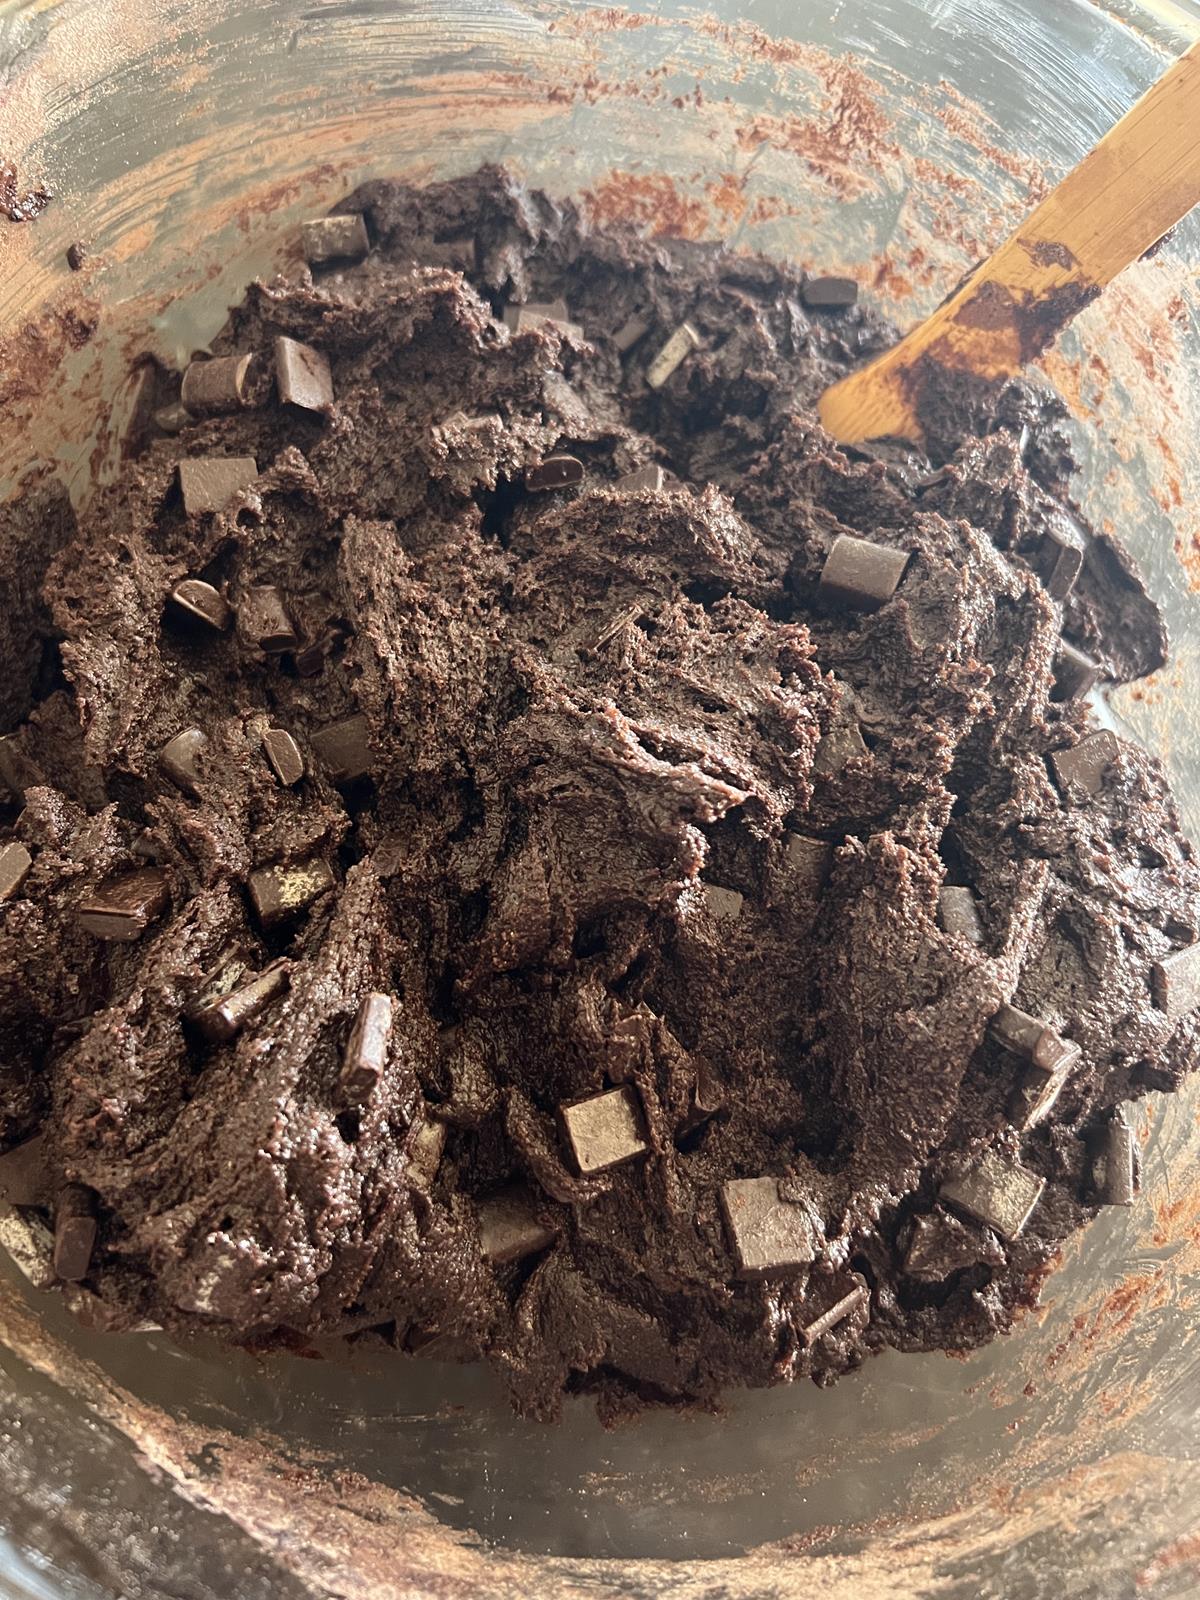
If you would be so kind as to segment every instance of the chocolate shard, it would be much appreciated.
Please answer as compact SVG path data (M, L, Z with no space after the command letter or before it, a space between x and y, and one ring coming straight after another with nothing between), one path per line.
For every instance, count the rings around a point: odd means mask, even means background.
M46 1137L40 1133L0 1155L0 1201L11 1205L40 1206L48 1204L52 1196L53 1184L47 1163Z
M178 582L170 592L169 599L181 612L219 632L226 631L233 622L233 610L214 586L202 580L189 578Z
M800 1339L805 1348L810 1348L824 1335L848 1319L861 1307L869 1304L870 1293L866 1285L860 1283L843 1296L813 1321L800 1329Z
M1153 964L1151 970L1151 981L1154 1003L1173 1021L1193 1011L1200 1002L1200 943L1195 943L1169 953Z
M427 1190L433 1185L439 1169L444 1151L447 1136L446 1124L427 1113L418 1123L409 1143L407 1172L420 1188Z
M1049 758L1058 787L1068 797L1074 785L1093 797L1101 793L1106 773L1119 759L1120 743L1116 735L1108 730L1103 730L1086 737L1073 747L1051 753Z
M658 463L651 463L624 474L616 480L615 488L619 491L625 493L642 492L646 491L656 493L662 490L664 485L664 470Z
M23 751L17 735L0 736L0 790L6 790L14 799L21 800L28 788L40 785L45 781L43 775Z
M570 319L569 309L563 300L559 299L549 303L531 303L507 306L503 314L504 323L514 332L521 333L535 330L546 322L554 323L576 338L583 338L582 327Z
M320 729L312 734L311 743L333 784L344 784L369 773L374 759L369 740L369 725L366 715L360 713Z
M875 611L893 596L909 562L909 553L892 549L853 535L842 534L836 538L827 556L819 578L819 592L827 599L847 604L858 610Z
M954 885L943 885L939 891L938 904L938 919L941 927L946 933L959 936L978 946L984 945L984 931L975 894L969 887Z
M647 367L645 376L647 385L653 389L660 389L688 357L701 346L702 341L696 329L685 320L670 336Z
M280 401L314 412L327 413L335 402L329 358L310 345L281 335L276 338L274 346L276 380Z
M196 457L183 459L178 464L178 474L185 511L190 515L221 512L237 494L257 483L258 473L256 461L248 457Z
M997 1266L1004 1260L1003 1252L992 1234L968 1226L948 1212L936 1208L930 1215L916 1217L904 1261L904 1272L918 1280L932 1283L942 1282L954 1273L984 1263Z
M147 867L110 881L97 890L78 907L77 920L84 931L104 940L128 942L136 940L167 908L169 901L168 875L161 868Z
M1094 1199L1101 1204L1127 1207L1133 1205L1136 1189L1136 1147L1133 1131L1119 1110L1091 1142L1091 1186Z
M540 1220L532 1193L525 1186L517 1184L509 1187L479 1202L478 1215L481 1249L485 1258L494 1265L501 1265L521 1259L544 1249L554 1241L557 1232Z
M961 1177L943 1182L938 1197L946 1204L991 1228L1007 1240L1015 1240L1023 1231L1045 1188L1045 1180L1000 1151L993 1149L988 1151L979 1163Z
M319 857L304 862L281 864L254 870L249 874L247 885L259 921L266 928L274 927L307 909L323 894L336 886L336 878L329 862Z
M1061 639L1055 661L1054 684L1054 698L1061 702L1070 702L1085 696L1100 678L1101 666L1089 656Z
M290 615L283 595L275 585L258 585L248 588L237 609L238 634L249 644L271 655L283 654L294 649L300 642L300 636Z
M819 741L813 756L812 771L830 777L841 771L849 761L869 755L869 750L863 738L859 721L853 715L842 717L832 725Z
M579 1172L584 1176L594 1175L645 1155L649 1150L638 1098L633 1088L623 1086L560 1109L560 1119L566 1140Z
M625 355L650 331L651 323L649 319L634 313L612 334L612 343L620 354Z
M0 847L0 905L16 896L32 867L32 856L22 843L14 841Z
M364 219L361 214L349 212L301 222L301 239L305 258L311 267L335 261L353 261L363 259L369 252L369 239Z
M583 463L574 456L564 454L547 457L541 464L526 470L524 480L526 489L535 492L553 490L575 486L583 480L585 470Z
M290 982L290 963L283 960L273 963L261 972L227 993L210 998L192 1012L190 1019L197 1030L212 1044L226 1044L233 1040L242 1029L264 1011L271 1002L288 989Z
M292 786L304 776L305 767L303 757L297 742L288 731L278 728L269 728L263 733L262 744L264 753L278 781L285 786Z
M798 833L790 832L785 835L784 856L786 864L795 877L797 883L811 894L819 894L828 879L833 860L833 846L828 841L812 838Z
M184 371L180 394L181 405L193 416L214 415L238 411L250 403L248 382L253 356L248 353L191 362Z
M1060 602L1066 599L1073 588L1082 566L1086 550L1086 536L1075 520L1059 507L1051 515L1050 524L1037 557L1037 566L1044 585L1051 598Z
M858 296L858 285L854 279L842 276L821 276L807 279L800 288L801 299L807 308L844 308L856 304Z
M98 1229L95 1213L95 1195L82 1185L72 1184L62 1190L55 1205L53 1260L55 1275L64 1282L78 1282L87 1275L94 1251Z
M711 915L721 920L732 921L739 919L742 913L744 902L744 896L736 890L706 882L703 886L708 909Z
M739 1277L750 1278L795 1272L815 1261L822 1244L821 1232L807 1206L780 1200L778 1179L771 1176L727 1181L721 1189L720 1197Z
M393 1023L393 997L385 993L373 992L365 996L360 1005L343 1055L339 1082L342 1092L351 1103L357 1104L369 1098L380 1080L387 1063Z
M1003 1005L991 1020L990 1031L997 1041L1026 1060L1035 1071L1046 1077L1064 1077L1073 1069L1081 1054L1081 1047L1074 1041L1062 1038L1053 1027L1011 1005Z
M196 763L209 743L208 737L201 729L193 727L182 731L171 739L161 750L159 759L164 771L175 785L186 792L194 794L201 777Z
M324 635L320 638L312 641L296 651L293 660L297 675L302 678L316 677L322 671L331 649L333 641L331 635Z

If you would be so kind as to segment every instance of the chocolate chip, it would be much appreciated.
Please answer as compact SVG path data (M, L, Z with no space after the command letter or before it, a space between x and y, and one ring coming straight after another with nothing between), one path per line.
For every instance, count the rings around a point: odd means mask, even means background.
M545 491L574 486L583 480L585 470L582 462L570 455L555 455L545 459L540 465L527 469L524 476L525 488L530 491Z
M1049 1025L1011 1005L1003 1005L991 1020L990 1029L995 1038L1007 1048L1022 1056L1034 1067L1044 1074L1055 1074L1074 1065L1081 1053L1080 1046L1073 1041L1065 1040Z
M84 931L104 940L127 942L135 940L166 910L169 902L168 877L162 869L147 867L111 881L99 889L78 907L77 919Z
M684 322L675 330L650 363L645 374L647 385L653 389L661 388L686 359L701 346L701 339L695 328L689 322Z
M785 834L784 853L786 864L801 885L812 894L818 894L827 880L832 866L833 846L827 841L812 838L796 833Z
M11 1205L40 1206L48 1203L52 1193L52 1179L47 1167L47 1152L45 1135L38 1133L0 1156L0 1201Z
M942 1201L991 1228L1005 1239L1013 1240L1020 1236L1045 1187L1045 1180L997 1150L989 1150L975 1168L960 1177L942 1184L939 1197Z
M781 1200L778 1191L779 1179L772 1177L731 1180L723 1185L720 1198L740 1277L749 1278L795 1271L814 1262L821 1246L821 1237L813 1218L805 1206Z
M1101 794L1106 771L1119 759L1120 744L1115 734L1107 729L1086 737L1073 747L1051 753L1050 762L1060 791L1068 796L1073 785L1093 796Z
M393 1020L393 999L389 994L373 992L365 996L360 1005L343 1055L340 1078L341 1091L351 1103L357 1104L367 1099L376 1087L387 1063Z
M161 432L171 435L179 434L192 420L190 414L180 402L174 402L156 410L153 415L153 423Z
M207 735L198 728L193 727L182 731L171 739L160 751L160 762L168 777L183 791L194 794L200 777L196 762L209 743Z
M32 857L23 844L13 841L0 847L0 905L14 897L22 885L32 866Z
M1173 1021L1193 1011L1200 1002L1200 942L1171 952L1152 965L1151 976L1154 1003Z
M358 714L318 730L312 734L311 741L333 784L345 784L370 772L374 757L369 741L369 724L365 714Z
M79 272L85 264L88 256L88 252L84 244L78 240L67 247L66 258L69 269L73 272Z
M14 799L21 800L28 788L38 786L44 782L43 775L22 749L16 734L0 737L0 788L7 789Z
M171 591L169 598L183 613L217 631L226 631L233 622L233 611L214 586L202 580L190 578L178 582Z
M1119 1110L1091 1142L1091 1169L1092 1191L1096 1200L1103 1205L1130 1206L1134 1201L1136 1185L1134 1134Z
M743 911L744 897L739 891L707 882L703 886L708 909L711 915L719 919L730 921L739 919Z
M1101 672L1099 664L1090 657L1061 639L1056 657L1054 679L1055 699L1061 702L1069 702L1085 696L1099 679Z
M364 219L359 213L347 213L301 222L301 239L305 258L312 267L329 262L360 260L368 254L370 246Z
M1058 602L1065 600L1073 588L1084 560L1086 544L1082 530L1064 513L1058 512L1052 517L1050 528L1043 539L1037 562L1040 576L1049 595Z
M294 654L294 665L298 676L302 678L316 677L322 671L330 651L332 640L328 635L311 642Z
M828 599L843 602L863 611L874 611L893 596L908 563L910 553L892 549L852 535L838 535L827 556L819 578L819 591Z
M503 321L513 332L520 333L535 330L546 322L556 324L575 337L582 338L582 329L579 324L571 321L568 308L562 299L550 303L515 305L507 307L503 314Z
M272 964L261 972L227 993L210 998L192 1012L190 1019L199 1032L212 1043L225 1044L230 1042L276 998L288 989L290 982L290 965L284 960Z
M566 1139L580 1173L585 1176L605 1171L646 1154L648 1149L638 1097L632 1088L620 1087L574 1104L560 1108L560 1119Z
M855 305L858 297L858 284L853 278L836 276L822 276L808 279L801 285L800 294L806 308L844 308Z
M285 336L278 336L274 345L276 380L281 401L310 411L325 413L332 407L334 400L332 377L329 362L325 355L311 346Z
M945 885L939 889L938 906L938 919L941 927L946 933L959 936L978 946L982 946L984 942L984 931L975 895L967 886Z
M532 1194L524 1186L514 1185L479 1202L478 1215L481 1246L484 1257L494 1265L501 1265L524 1258L545 1248L553 1242L557 1233L539 1219Z
M842 770L849 761L867 756L869 752L861 733L861 727L856 717L846 716L835 722L820 740L814 752L812 770L816 773L831 776Z
M257 869L248 874L247 885L256 913L262 925L267 928L278 925L305 910L318 898L336 885L336 878L329 863L322 858L315 858L305 862L283 864Z
M279 782L285 786L295 785L304 775L304 761L300 749L292 735L285 730L277 728L269 728L263 733L262 740L263 751Z
M238 411L249 404L248 378L253 358L249 353L189 362L183 376L180 395L182 405L192 416L206 416Z
M662 490L664 483L664 472L662 467L655 462L629 472L618 478L614 487L619 491L626 493L647 491L658 492Z
M283 595L275 585L256 585L247 589L237 608L237 624L239 635L249 644L271 655L282 654L294 649L300 643L300 636L290 615Z
M409 1143L407 1171L420 1187L427 1190L434 1183L442 1158L446 1141L447 1131L445 1124L436 1118L426 1115L418 1125Z
M82 1185L69 1185L60 1193L55 1207L53 1261L55 1274L61 1281L78 1282L86 1276L93 1256L98 1227L94 1212L94 1194Z
M998 1265L1004 1260L1003 1251L991 1234L969 1228L957 1218L940 1209L928 1215L916 1217L904 1262L904 1273L926 1282L942 1282L952 1274L983 1263Z
M800 1329L800 1340L806 1348L811 1348L822 1336L847 1319L857 1310L869 1302L870 1292L864 1284L859 1284L843 1296L813 1321Z
M255 459L246 457L197 457L181 460L178 464L178 473L185 511L190 515L223 511L234 497L257 482L258 472Z

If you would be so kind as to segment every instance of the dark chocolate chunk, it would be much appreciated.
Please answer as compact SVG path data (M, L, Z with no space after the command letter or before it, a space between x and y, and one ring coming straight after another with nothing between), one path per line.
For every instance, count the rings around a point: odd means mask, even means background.
M828 599L843 602L859 610L874 611L892 597L908 564L909 552L898 551L852 535L838 535L827 556L819 578L819 590Z
M181 402L174 402L155 410L153 417L154 424L161 432L171 435L179 434L193 419Z
M702 341L695 328L689 322L683 322L668 339L647 367L645 376L647 385L653 389L661 388L686 359L701 346Z
M939 1197L943 1202L991 1228L1005 1239L1013 1240L1020 1236L1045 1187L1045 1180L1000 1151L993 1149L988 1151L977 1165L959 1178L942 1183Z
M707 882L703 886L707 904L710 914L717 918L730 921L736 920L741 917L744 901L744 897L739 891Z
M274 346L276 379L280 399L285 403L319 413L327 412L333 406L334 394L330 364L325 354L304 343L282 335L276 338Z
M560 299L553 302L542 304L529 303L509 306L504 311L503 320L510 329L518 333L535 330L544 323L549 322L559 326L575 337L582 338L582 329L579 324L572 322L565 302Z
M524 1258L544 1249L553 1242L556 1236L555 1230L540 1221L532 1194L522 1185L514 1185L481 1201L478 1210L480 1239L483 1256L494 1265L501 1265Z
M185 511L190 515L223 511L234 497L257 482L258 474L256 460L246 457L197 457L181 460L177 466Z
M1154 1003L1174 1021L1195 1009L1200 1002L1200 943L1196 943L1168 953L1152 965L1151 976Z
M296 652L293 659L297 675L302 678L316 677L322 671L329 654L332 643L330 636L323 636L322 638L312 641Z
M160 868L147 867L108 882L78 907L77 919L84 931L105 940L126 942L136 940L167 908L169 901L168 875Z
M369 741L369 723L365 714L358 714L318 730L311 735L312 744L333 783L345 784L370 772L374 758Z
M0 847L0 905L14 897L21 887L32 866L32 856L22 843L14 841Z
M858 1309L869 1302L870 1293L865 1284L858 1284L813 1321L800 1330L801 1343L807 1348L811 1348L818 1339L846 1320Z
M48 1204L52 1194L53 1180L48 1168L45 1135L40 1133L0 1155L0 1201L11 1205L38 1206Z
M285 786L295 785L303 776L305 768L302 753L294 738L285 729L269 728L263 733L262 744L264 753L279 782Z
M1060 509L1056 509L1051 519L1051 525L1043 540L1038 559L1039 573L1050 597L1061 602L1067 598L1073 588L1083 563L1086 547L1085 536L1073 519Z
M160 751L160 761L164 770L173 783L186 792L194 794L200 777L196 762L208 745L208 737L201 729L193 727L184 730L172 738Z
M294 649L300 643L300 636L290 616L284 597L275 585L257 585L249 588L237 607L237 623L239 635L250 644L270 655L282 654Z
M789 832L785 837L784 854L787 865L799 883L812 893L819 893L827 880L832 866L833 856L833 847L828 841L810 838L804 835Z
M188 616L197 620L217 631L225 631L233 622L233 611L214 586L202 580L190 578L177 583L172 590L169 597L172 603Z
M844 308L855 305L858 297L858 285L854 279L838 276L821 276L806 279L799 290L806 308Z
M1101 794L1106 771L1119 759L1120 744L1115 734L1108 730L1103 730L1086 737L1073 747L1051 753L1050 762L1060 790L1067 796L1073 784L1093 796Z
M246 1025L257 1017L276 998L288 989L290 982L290 963L279 960L227 993L212 997L192 1012L191 1021L200 1033L212 1043L223 1044L230 1042Z
M1052 1027L1011 1005L1003 1005L992 1019L990 1027L995 1038L1007 1048L1024 1057L1034 1067L1045 1074L1055 1074L1073 1065L1080 1055L1080 1046L1073 1041L1063 1039Z
M721 1187L721 1202L740 1277L749 1278L795 1271L814 1262L821 1247L820 1231L806 1206L781 1200L778 1193L779 1179L772 1177L730 1180Z
M660 492L664 485L664 472L662 467L656 463L650 463L618 477L615 486L617 490L627 493L647 491L652 492Z
M421 1189L429 1189L437 1176L445 1146L447 1134L446 1124L427 1114L418 1124L409 1142L407 1171Z
M829 777L842 770L850 760L860 758L869 754L858 720L851 715L842 717L834 723L820 740L814 753L812 771Z
M639 315L635 314L630 316L612 336L612 342L620 354L626 354L649 332L651 325L649 320Z
M190 362L183 374L180 396L182 405L192 416L206 416L238 411L250 403L248 380L253 357L248 353Z
M560 1118L565 1135L579 1172L585 1176L605 1171L646 1154L648 1149L638 1097L632 1088L620 1087L560 1109Z
M916 1217L904 1262L905 1273L927 1283L942 1282L952 1274L981 1264L998 1265L1004 1261L1004 1252L990 1231L968 1226L948 1212L937 1209L929 1215Z
M1135 1142L1133 1131L1119 1110L1091 1142L1091 1169L1092 1191L1095 1198L1102 1205L1129 1206L1133 1204L1136 1189Z
M64 1282L78 1282L87 1275L94 1251L98 1229L94 1207L94 1195L82 1185L72 1184L62 1190L55 1205L53 1263L56 1276Z
M41 1217L31 1210L8 1210L0 1207L0 1247L20 1273L37 1289L49 1288L56 1282L53 1264L53 1236Z
M528 491L545 491L574 486L582 481L585 469L581 461L571 455L555 455L547 458L539 465L526 470L524 477L525 486Z
M984 931L975 895L967 886L945 885L939 890L938 909L939 923L945 932L963 937L973 944L981 946L984 942Z
M281 864L254 870L249 874L247 885L257 916L264 927L273 927L306 910L318 897L336 886L336 877L328 861L318 857L304 862Z
M85 264L88 257L88 252L85 245L81 241L76 241L67 247L66 258L69 269L73 272L79 272Z
M1056 657L1054 679L1055 699L1064 702L1070 702L1087 694L1099 679L1101 671L1099 664L1090 657L1061 639Z
M301 223L302 246L306 260L312 267L329 262L361 260L368 254L370 246L364 219L361 214L350 213L333 215Z
M353 1103L359 1103L368 1098L376 1086L386 1066L392 1030L393 1000L389 994L373 992L365 996L360 1005L343 1055L340 1079L341 1092Z
M6 789L13 798L20 800L28 788L42 784L45 779L34 763L25 754L16 735L0 736L0 789Z

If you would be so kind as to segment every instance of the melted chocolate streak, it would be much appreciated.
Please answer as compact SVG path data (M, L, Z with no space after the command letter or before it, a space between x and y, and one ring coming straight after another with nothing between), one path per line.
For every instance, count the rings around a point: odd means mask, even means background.
M50 489L5 513L4 773L25 802L0 814L33 863L0 910L0 1068L6 1144L43 1132L47 1183L99 1227L76 1303L105 1327L152 1321L262 1345L371 1330L399 1348L488 1359L526 1415L555 1417L565 1391L594 1393L606 1419L649 1402L712 1404L724 1385L832 1379L881 1347L969 1349L1007 1329L1104 1189L1090 1156L1120 1101L1177 1083L1195 1061L1196 1022L1152 1003L1152 965L1196 934L1199 876L1156 761L1122 741L1090 791L1052 782L1046 759L1087 734L1086 710L1053 698L1059 630L1122 680L1163 660L1163 627L1123 549L1089 530L1080 577L1063 607L1042 586L1073 469L1055 401L1018 384L929 415L931 460L899 447L841 452L811 411L821 389L894 338L868 309L806 309L800 274L711 246L589 232L576 212L491 170L426 190L372 183L344 208L366 212L374 248L363 263L251 288L214 348L258 357L256 406L152 436L117 484L98 492L78 528ZM1049 1115L1023 1129L1013 1103L1028 1066L986 1029L1006 1001L1081 1048ZM909 555L896 595L871 613L823 595L818 581L833 538L848 532ZM326 412L282 406L264 391L277 335L326 353L336 400ZM185 514L176 484L180 456L254 457L260 476L220 513ZM971 1174L986 1147L1046 1184L1016 1238ZM185 576L209 581L241 612L227 632L164 602ZM305 650L262 652L247 622L273 585ZM940 927L942 883L974 889L984 942ZM552 453L584 463L579 486L527 493L522 474ZM657 390L646 366L685 319L701 341ZM514 333L498 319L507 305L566 297L567 318ZM307 771L285 787L263 749L268 728L294 735ZM654 460L668 470L662 491L616 489L616 478ZM963 1176L985 1219L935 1204ZM178 746L178 783L163 771L160 748L193 726L208 738ZM112 905L111 880L158 865L148 873ZM360 713L367 719L315 743L313 733ZM649 330L624 353L635 313Z

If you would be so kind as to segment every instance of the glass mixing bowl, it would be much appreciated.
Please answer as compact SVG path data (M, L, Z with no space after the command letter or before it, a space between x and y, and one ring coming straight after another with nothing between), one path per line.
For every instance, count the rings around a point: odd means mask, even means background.
M262 1360L173 1347L160 1336L90 1334L8 1268L0 1275L0 1451L6 1592L13 1595L350 1596L729 1597L1169 1597L1200 1593L1198 1096L1140 1105L1144 1190L1132 1213L1110 1210L1069 1247L1036 1315L969 1361L887 1354L837 1386L730 1395L724 1417L656 1415L610 1435L580 1403L557 1429L517 1421L484 1373L414 1360ZM175 364L208 341L250 276L297 264L296 226L368 176L446 177L498 158L548 189L585 195L597 220L620 217L852 273L906 325L928 310L1200 30L1197 5L1057 0L714 0L708 11L659 0L640 13L547 0L13 0L0 6L0 154L18 194L54 191L37 219L0 226L0 484L7 491L35 465L60 474L78 499L116 468L120 428L136 397L126 374L143 351ZM1112 714L1164 755L1192 833L1200 832L1200 611L1200 226L1195 218L1107 292L1042 363L1076 418L1088 510L1133 546L1173 628L1174 656L1167 670L1114 696ZM68 245L87 247L81 271L67 269Z

